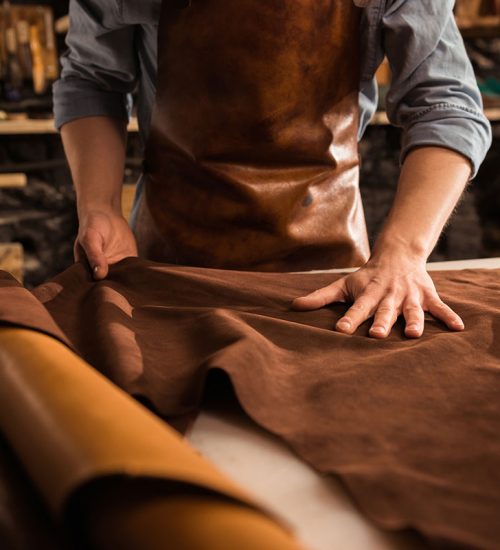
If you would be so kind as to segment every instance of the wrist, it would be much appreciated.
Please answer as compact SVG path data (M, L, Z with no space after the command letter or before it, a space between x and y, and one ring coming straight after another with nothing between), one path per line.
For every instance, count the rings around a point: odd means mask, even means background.
M102 200L91 200L85 201L77 200L77 210L79 219L82 220L90 214L98 212L103 214L112 215L122 215L121 204L121 200L114 199Z
M407 239L399 235L394 235L381 234L376 241L372 249L370 260L378 261L387 258L404 258L412 262L425 264L430 254L431 250L427 243L417 240L413 240Z

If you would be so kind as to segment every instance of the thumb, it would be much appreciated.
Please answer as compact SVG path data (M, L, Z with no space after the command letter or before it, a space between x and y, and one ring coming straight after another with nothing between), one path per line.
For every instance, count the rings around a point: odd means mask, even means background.
M104 245L102 237L99 233L89 231L83 238L80 243L85 252L93 277L97 280L104 279L108 274L108 263L104 251Z

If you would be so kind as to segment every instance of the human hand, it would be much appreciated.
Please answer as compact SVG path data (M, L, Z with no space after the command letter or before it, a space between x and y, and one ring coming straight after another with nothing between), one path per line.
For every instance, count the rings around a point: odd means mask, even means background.
M303 297L295 299L292 304L294 310L315 310L333 302L354 302L335 327L337 331L347 334L352 334L366 320L374 316L374 320L368 334L376 338L384 338L388 336L399 315L402 313L406 321L405 336L418 339L424 332L424 312L429 311L432 315L446 324L449 329L459 331L464 329L463 321L451 308L442 301L437 292L432 279L426 269L425 261L421 259L410 259L401 254L370 260L358 270L345 276L331 284Z
M79 232L74 247L75 261L88 261L95 279L102 279L107 276L109 265L116 263L126 257L138 255L135 238L125 218L120 214L113 211L99 210L91 210L80 217Z

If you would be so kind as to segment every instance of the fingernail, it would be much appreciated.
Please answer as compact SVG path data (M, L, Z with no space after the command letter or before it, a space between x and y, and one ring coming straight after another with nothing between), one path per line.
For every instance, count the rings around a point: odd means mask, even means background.
M409 330L418 330L418 325L414 324L410 324L412 325L408 325L407 328Z
M351 326L351 322L347 320L342 320L338 322L337 326L338 326L341 328L350 328Z
M385 332L385 331L384 327L378 326L376 327L372 327L370 330L375 333L380 333L380 334Z

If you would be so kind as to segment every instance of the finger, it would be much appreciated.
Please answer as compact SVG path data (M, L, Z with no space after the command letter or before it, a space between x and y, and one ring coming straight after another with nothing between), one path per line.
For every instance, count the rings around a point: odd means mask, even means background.
M108 263L104 254L102 238L98 233L92 232L88 232L81 240L81 245L84 251L92 272L93 276L96 280L102 279L106 277L108 273Z
M360 324L373 315L374 312L379 301L374 299L374 297L366 294L361 294L355 301L342 318L339 319L336 324L336 330L346 333L351 334L358 328Z
M463 321L458 314L457 314L446 304L437 296L429 301L428 310L433 316L442 321L452 330L461 330L465 329Z
M86 260L85 254L78 240L76 238L73 249L74 261L77 262L82 262Z
M377 338L383 338L387 337L397 319L399 314L398 309L395 304L394 300L387 299L380 303L375 313L374 321L369 331L370 336L373 336Z
M420 302L414 299L408 299L405 303L402 310L405 320L406 325L405 328L405 336L412 338L418 338L422 336L424 329L424 311Z
M308 295L294 299L292 303L292 308L296 310L311 310L318 309L332 302L345 302L345 294L342 283L337 282L312 292Z

